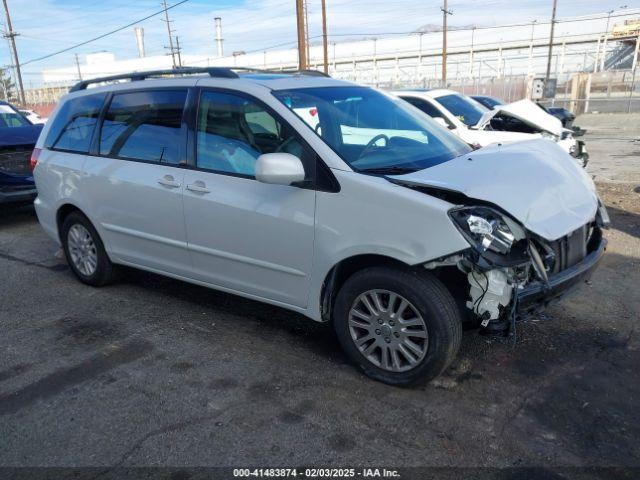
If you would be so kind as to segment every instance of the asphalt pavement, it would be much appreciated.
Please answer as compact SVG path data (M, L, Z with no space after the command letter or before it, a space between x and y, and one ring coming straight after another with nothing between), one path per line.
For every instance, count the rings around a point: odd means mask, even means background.
M619 182L599 185L613 220L608 251L593 279L534 320L518 325L517 341L484 337L472 330L465 332L459 357L445 375L425 387L407 389L395 388L368 380L346 361L330 328L288 311L128 268L114 285L96 289L79 283L41 229L31 208L2 208L0 220L0 466L90 466L108 470L125 466L375 466L538 467L542 478L553 478L562 466L640 467L640 357L638 334L640 311L640 184Z

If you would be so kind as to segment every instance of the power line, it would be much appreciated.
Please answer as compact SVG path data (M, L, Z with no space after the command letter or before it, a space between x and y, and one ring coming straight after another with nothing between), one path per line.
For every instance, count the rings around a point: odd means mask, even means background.
M391 35L401 35L438 33L442 33L443 29L440 28L431 30L427 32L422 32L414 30L408 31L378 32L359 32L335 34L328 35L331 37L358 37ZM448 26L448 32L454 32L478 30L485 30L507 28L526 26L530 26L532 22L521 23L487 26L455 27ZM597 20L606 19L607 15L602 16L569 18L562 20L556 20L555 24ZM637 15L638 11L623 13L616 15L611 15L611 18ZM536 25L550 25L550 21L544 22L537 22ZM312 38L317 38L317 36L313 36Z
M182 0L177 3L147 16L111 31L93 38L58 51L22 63L25 65L40 61L83 46L116 33L161 14L165 13L167 10L172 9L189 1L190 0Z

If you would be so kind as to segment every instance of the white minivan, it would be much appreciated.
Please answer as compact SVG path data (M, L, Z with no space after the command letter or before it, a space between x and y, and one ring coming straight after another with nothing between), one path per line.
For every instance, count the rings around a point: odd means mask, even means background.
M348 357L370 377L390 384L405 385L434 378L448 366L459 348L463 322L471 322L489 331L502 331L589 276L602 256L606 244L601 231L608 219L591 180L553 141L542 139L476 150L402 100L370 88L308 72L280 73L211 68L139 73L80 82L60 102L40 135L32 160L38 196L34 203L41 226L62 246L71 268L80 281L97 287L110 281L117 265L127 265L298 311L316 321L331 322Z

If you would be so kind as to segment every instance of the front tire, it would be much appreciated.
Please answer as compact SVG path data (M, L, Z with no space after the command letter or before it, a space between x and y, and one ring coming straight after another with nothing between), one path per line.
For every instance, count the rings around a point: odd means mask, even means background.
M372 267L360 271L348 278L338 293L333 312L334 328L342 347L352 362L371 378L391 385L406 386L429 381L443 372L455 357L461 343L462 323L458 309L452 296L443 284L430 273L389 267Z
M106 252L103 244L97 232L87 217L79 212L72 212L64 219L61 229L61 238L65 255L68 263L77 278L84 283L93 286L102 286L110 282L113 278L113 272L114 268Z

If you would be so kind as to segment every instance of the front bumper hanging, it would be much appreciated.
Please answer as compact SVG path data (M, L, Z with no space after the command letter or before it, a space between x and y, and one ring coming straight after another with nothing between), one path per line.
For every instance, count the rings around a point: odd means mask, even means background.
M584 281L588 280L601 260L606 249L607 240L602 237L597 248L590 253L580 262L556 274L549 276L548 283L537 281L529 283L517 292L518 304L518 314L521 315L537 309L547 304L551 301L559 298L576 286Z

